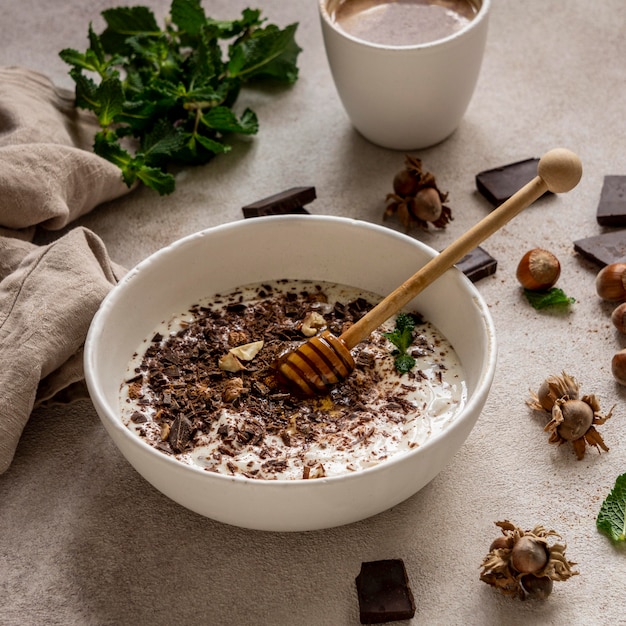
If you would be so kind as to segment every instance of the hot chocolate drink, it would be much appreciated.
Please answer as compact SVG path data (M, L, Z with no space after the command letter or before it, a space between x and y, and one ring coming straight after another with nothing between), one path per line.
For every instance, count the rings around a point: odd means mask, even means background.
M417 45L439 40L452 35L462 29L474 18L478 11L480 4L472 0L344 0L334 4L329 2L329 11L333 20L341 30L356 38L377 44L396 46Z

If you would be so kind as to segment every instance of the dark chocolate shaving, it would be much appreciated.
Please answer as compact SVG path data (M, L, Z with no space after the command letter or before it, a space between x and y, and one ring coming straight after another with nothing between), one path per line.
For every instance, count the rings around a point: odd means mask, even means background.
M182 452L190 441L192 432L192 425L190 421L186 416L179 414L172 423L168 440L171 447L175 452Z

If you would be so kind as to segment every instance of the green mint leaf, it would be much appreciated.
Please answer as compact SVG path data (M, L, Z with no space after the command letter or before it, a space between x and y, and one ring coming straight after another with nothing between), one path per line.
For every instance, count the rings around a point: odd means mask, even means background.
M104 67L107 63L106 59L106 55L104 49L100 40L99 36L93 31L92 25L90 22L88 32L88 36L90 44L89 50L93 53L99 67Z
M117 115L116 122L121 125L117 129L117 136L135 135L140 137L152 127L155 119L159 119L160 113L167 108L162 102L158 101L138 100L140 101L125 101L122 112Z
M90 71L96 71L96 68L91 59L88 59L86 53L82 53L70 48L60 50L59 55L62 60L68 64L78 68L83 68Z
M258 121L256 115L249 109L246 110L239 120L229 107L216 107L211 109L201 117L201 121L204 126L210 129L222 132L235 132L245 134L255 134L258 130Z
M408 373L415 365L416 361L413 357L405 353L396 355L394 360L394 364L397 371L402 374Z
M136 6L132 7L121 7L106 9L101 14L107 24L108 30L114 32L128 36L143 33L160 33L161 30L152 11L148 8L143 6Z
M619 475L614 487L602 504L596 522L598 530L606 535L614 542L621 543L626 541L626 473Z
M207 163L217 154L227 153L231 149L229 145L221 143L219 140L204 136L198 133L189 132L181 133L182 137L185 141L184 145L172 155L172 162L180 164L203 164Z
M123 111L124 97L121 81L116 78L107 78L102 81L97 90L96 95L98 99L98 108L96 112L100 125L104 128L108 127L116 121L116 116Z
M141 144L141 151L145 158L146 163L153 164L163 162L182 148L185 143L185 138L182 133L178 131L169 123L164 119L160 119L151 131L146 134Z
M292 83L297 79L298 73L296 61L301 50L295 42L295 34L298 24L293 24L282 30L274 25L269 25L265 29L254 31L250 37L243 39L233 46L228 65L228 71L230 75L244 81L254 78L264 77Z
M411 344L413 339L412 334L415 324L413 318L405 313L401 313L396 317L395 330L389 333L383 333L385 337L389 339L398 349L401 352L405 352Z
M77 107L97 112L99 108L98 85L90 78L85 76L79 68L73 67L70 71L70 75L73 79L75 83L75 104Z
M524 294L533 308L539 310L551 307L566 307L575 302L575 299L566 295L560 288L552 288L546 291L535 291L524 289Z
M160 35L161 31L151 10L146 7L136 6L138 7L121 7L108 9L100 13L107 23L107 27L100 36L101 45L107 54L118 54L124 56L130 55L130 49L127 43L128 38L137 35Z
M170 12L172 21L180 30L192 35L198 35L207 20L205 13L201 5L199 0L172 0Z
M218 141L209 138L201 135L196 135L196 139L199 144L201 144L204 149L211 153L216 154L224 153L230 151L231 147Z
M402 312L397 315L396 322L396 326L399 330L403 332L407 331L412 332L415 327L415 321L413 317L405 313Z
M202 164L231 149L221 138L228 133L255 134L258 130L258 120L254 112L246 107L241 115L234 113L234 106L246 82L251 79L277 79L293 83L297 75L296 60L300 50L295 41L296 23L282 30L274 25L264 26L259 9L245 9L238 19L228 21L216 20L206 16L200 0L171 0L170 14L161 29L151 9L141 6L110 8L101 13L107 26L101 34L96 33L90 22L88 32L89 47L84 53L67 47L59 55L70 67L70 74L76 85L75 106L94 111L102 130L95 136L94 151L120 167L123 179L130 186L140 181L164 194L173 190L174 178L165 171L168 164ZM120 142L124 138L132 138L131 142L122 149Z
M186 93L186 99L190 101L198 101L212 105L220 103L225 99L225 93L223 89L216 89L211 85L206 85L195 88Z
M136 169L142 164L135 160L131 154L120 146L116 141L115 135L110 132L105 131L101 131L96 134L94 145L94 149L95 153L117 165L122 170L122 177L124 181L129 187L133 185L136 179Z
M238 35L244 36L263 23L264 19L260 18L261 11L257 9L251 9L247 8L242 13L241 19L229 21L217 20L210 18L207 19L207 25L214 29L220 39L230 39Z
M406 373L412 369L415 365L415 359L406 352L412 343L413 339L413 330L415 326L415 320L412 316L405 313L399 313L396 318L394 331L382 334L398 349L392 353L396 355L394 362L397 371L401 373Z
M95 153L116 164L121 169L123 181L130 187L138 180L156 191L162 196L173 192L175 188L175 179L172 175L157 168L146 165L143 154L139 153L133 156L110 138L110 133L101 132L96 135L94 147Z
M175 190L175 180L174 176L157 168L146 166L144 165L137 170L136 177L140 180L147 186L155 190L161 195L167 195L171 193Z

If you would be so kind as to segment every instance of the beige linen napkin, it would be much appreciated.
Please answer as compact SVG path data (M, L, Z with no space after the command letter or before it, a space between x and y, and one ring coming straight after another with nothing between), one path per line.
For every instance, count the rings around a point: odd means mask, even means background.
M96 124L92 116L74 108L72 93L57 89L46 77L26 68L0 68L0 474L7 470L13 458L20 436L33 408L47 401L69 401L85 395L82 364L82 347L90 322L101 301L125 270L111 262L101 240L93 232L81 227L75 228L49 245L40 246L30 243L37 227L53 230L60 229L98 205L129 192L117 167L94 154L91 149Z
M127 193L129 189L122 181L120 169L93 153L92 146L97 123L92 114L75 108L73 93L56 87L44 76L27 68L5 67L0 69L0 230L0 234L31 238L37 225L52 230L63 228L70 222L102 203Z
M70 391L83 380L81 354L84 341L91 320L104 297L119 278L100 239L86 228L75 228L55 242L46 246L31 246L15 269L0 281L0 427L0 474L9 467L23 429L33 408L63 390L68 400L74 399ZM16 258L25 251L24 242L0 236L0 258Z

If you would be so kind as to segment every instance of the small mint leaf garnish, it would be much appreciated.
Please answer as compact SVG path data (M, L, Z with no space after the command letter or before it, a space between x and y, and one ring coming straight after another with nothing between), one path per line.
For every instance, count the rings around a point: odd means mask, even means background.
M524 294L531 305L538 310L554 307L567 307L575 302L574 297L569 297L559 288L553 288L543 291L536 291L524 289Z
M416 362L414 358L408 354L404 353L400 353L396 355L394 360L394 364L397 371L402 374L407 373L414 367Z
M620 475L617 479L614 487L602 504L596 522L598 530L608 536L613 542L618 543L626 542L626 473Z
M413 341L413 330L415 326L415 319L409 315L404 313L399 313L396 319L395 329L392 332L382 333L397 349L391 354L395 354L394 364L398 372L402 374L406 373L412 369L415 365L415 359L406 352Z

